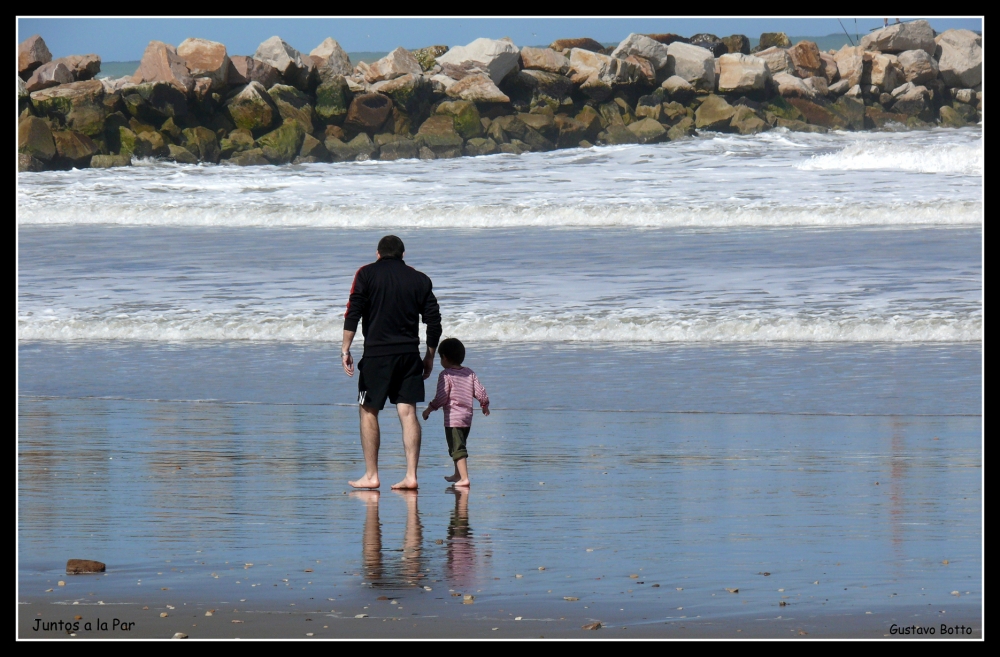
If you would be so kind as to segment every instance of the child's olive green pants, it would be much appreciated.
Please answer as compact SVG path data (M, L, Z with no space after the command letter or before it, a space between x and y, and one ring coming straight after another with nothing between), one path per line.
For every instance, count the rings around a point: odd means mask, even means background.
M469 457L468 456L466 444L468 436L470 432L471 427L446 427L445 432L450 454L454 461Z

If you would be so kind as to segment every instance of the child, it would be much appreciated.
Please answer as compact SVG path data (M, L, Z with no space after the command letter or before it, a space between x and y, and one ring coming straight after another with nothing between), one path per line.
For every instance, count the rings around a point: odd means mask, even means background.
M484 416L490 416L489 399L485 390L476 375L472 370L461 365L465 357L465 347L458 339L449 338L440 342L438 349L443 370L439 375L436 395L423 412L423 419L427 420L431 412L443 407L445 432L450 454L455 464L455 473L444 478L458 487L469 487L470 483L467 466L467 455L466 442L470 431L473 412L473 398L479 400Z

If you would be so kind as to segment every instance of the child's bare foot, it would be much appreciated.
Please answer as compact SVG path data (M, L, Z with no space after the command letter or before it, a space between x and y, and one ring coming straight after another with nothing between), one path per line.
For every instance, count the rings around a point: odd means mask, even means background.
M457 480L454 484L455 487L466 487L464 488L470 487L470 480L467 478Z
M457 473L455 473L455 474L447 476L444 477L445 480L452 483L457 482L461 480L461 475Z
M391 486L391 489L395 490L418 489L418 484L416 478L411 478L407 477L402 481L398 483Z
M373 476L365 475L357 480L349 481L349 485L355 488L370 489L378 488L381 484L377 475Z

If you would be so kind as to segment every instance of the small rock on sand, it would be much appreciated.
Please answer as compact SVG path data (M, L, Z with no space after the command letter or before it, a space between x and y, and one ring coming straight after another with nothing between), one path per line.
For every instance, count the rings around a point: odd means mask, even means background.
M636 574L630 574L629 577L633 579L638 579L638 575Z
M727 592L734 593L738 593L740 589L736 588L727 588L725 589Z
M600 622L593 622L582 626L582 629L587 630L596 630L601 629L602 625Z
M172 639L187 639L188 635L179 631L172 636Z
M166 612L162 612L158 615L162 618L168 617L168 615Z
M564 600L573 602L574 601L578 601L579 599L580 598L569 596L564 596L563 598Z
M207 616L213 616L214 614L214 612L212 611L206 611L204 615Z
M515 577L517 578L521 578L524 576L520 574L516 574Z
M62 587L66 585L65 581L60 580L57 583L58 586Z
M366 618L369 616L366 614L358 614L354 617L357 618Z

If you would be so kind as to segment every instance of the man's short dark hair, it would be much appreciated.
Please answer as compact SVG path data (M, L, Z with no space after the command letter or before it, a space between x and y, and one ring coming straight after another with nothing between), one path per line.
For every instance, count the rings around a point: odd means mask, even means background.
M378 255L383 258L402 258L405 250L404 244L399 237L392 235L388 235L380 239L377 248Z
M439 354L445 357L452 363L456 365L461 365L464 360L466 353L464 345L457 338L448 338L440 342L438 349Z

